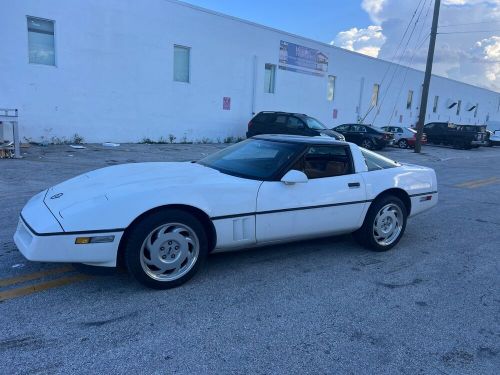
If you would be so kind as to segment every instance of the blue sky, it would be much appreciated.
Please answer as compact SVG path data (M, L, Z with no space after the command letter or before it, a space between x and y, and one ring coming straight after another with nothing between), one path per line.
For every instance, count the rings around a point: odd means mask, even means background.
M371 24L369 16L361 7L361 1L353 0L254 0L183 0L189 3L272 27L327 43L331 42L339 32L355 27L366 27Z

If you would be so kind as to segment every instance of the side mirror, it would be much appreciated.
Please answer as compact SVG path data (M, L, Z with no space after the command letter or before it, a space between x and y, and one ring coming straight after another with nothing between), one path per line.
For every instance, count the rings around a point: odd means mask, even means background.
M296 170L290 170L285 174L281 180L281 182L285 183L287 185L292 185L298 183L304 183L308 182L308 177L303 172Z

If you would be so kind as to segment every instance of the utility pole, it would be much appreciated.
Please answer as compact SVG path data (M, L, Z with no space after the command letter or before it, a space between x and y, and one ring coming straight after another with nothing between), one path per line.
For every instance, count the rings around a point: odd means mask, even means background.
M433 61L437 31L440 7L440 0L435 0L433 18L428 53L425 73L420 107L419 112L419 116L417 124L417 133L415 147L415 153L420 153L421 149L421 141L424 127L430 83Z

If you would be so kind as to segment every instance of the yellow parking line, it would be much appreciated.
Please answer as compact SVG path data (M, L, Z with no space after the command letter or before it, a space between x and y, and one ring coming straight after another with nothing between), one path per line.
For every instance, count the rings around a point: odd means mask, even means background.
M473 180L456 185L456 187L470 188L474 188L484 186L491 184L496 184L494 183L500 182L499 178L495 176L487 179L479 180Z
M34 285L22 287L0 292L0 301L6 300L31 294L52 288L58 287L85 280L90 279L92 276L81 274L77 274L79 275L75 275L40 283Z
M40 271L29 274L19 276L5 279L0 279L0 287L4 287L24 282L38 279L47 276L74 271L74 268L70 266L64 266L66 267L55 268L47 270Z

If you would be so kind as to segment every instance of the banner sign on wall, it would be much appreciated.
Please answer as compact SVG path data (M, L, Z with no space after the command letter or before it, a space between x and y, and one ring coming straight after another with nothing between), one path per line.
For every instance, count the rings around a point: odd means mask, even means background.
M285 70L322 77L328 70L328 56L320 51L315 49L288 42L282 40L280 43L280 52L279 61L281 70Z

